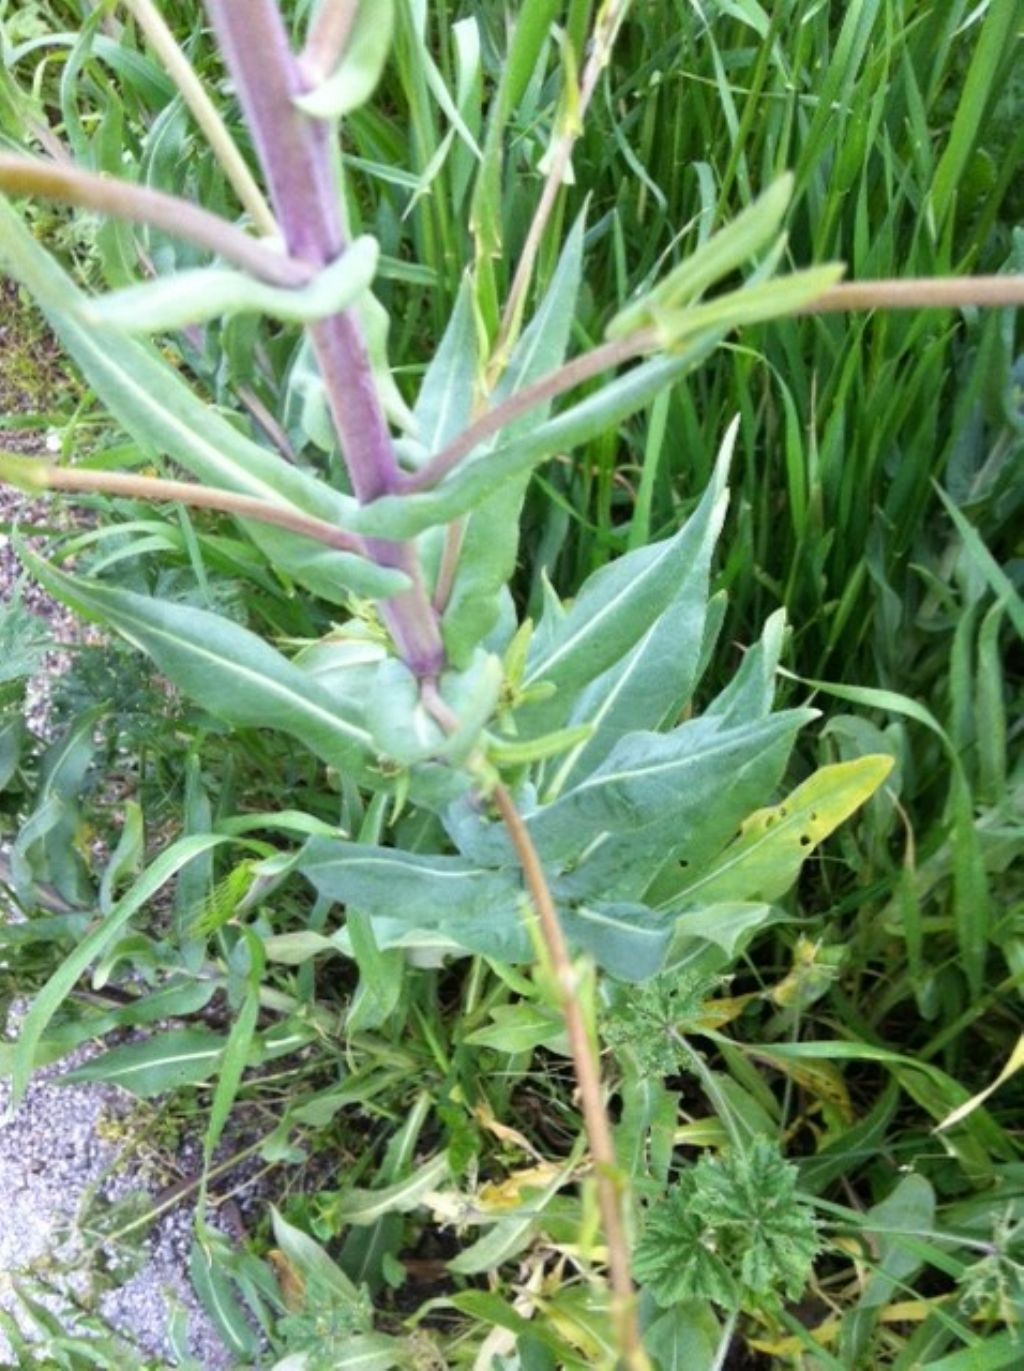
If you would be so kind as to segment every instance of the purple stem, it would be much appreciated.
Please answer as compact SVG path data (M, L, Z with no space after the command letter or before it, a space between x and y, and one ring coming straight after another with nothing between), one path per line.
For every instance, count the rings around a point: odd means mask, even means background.
M332 168L330 123L309 118L294 106L293 97L307 90L275 0L207 0L207 7L221 51L232 78L258 154L289 254L320 267L334 261L346 247L340 211L340 191ZM355 496L365 504L397 490L401 472L376 388L359 322L350 310L310 326L310 333ZM413 545L376 540L366 546L377 563L403 571L413 581L411 589L380 604L381 614L405 663L419 676L435 677L445 662L437 616L425 591Z

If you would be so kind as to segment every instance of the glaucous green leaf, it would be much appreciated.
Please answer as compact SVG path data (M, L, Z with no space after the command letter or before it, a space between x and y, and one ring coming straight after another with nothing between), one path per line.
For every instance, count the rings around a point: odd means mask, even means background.
M420 854L316 838L306 844L297 867L323 896L355 907L372 918L383 918L416 930L436 931L466 950L517 962L528 958L528 943L521 916L523 896L520 879L513 870L484 869L458 857Z
M383 72L391 44L395 17L394 0L357 0L358 6L356 17L343 54L337 67L317 88L294 98L294 103L307 114L320 119L335 119L348 114L362 105L370 98Z
M527 819L542 856L550 865L564 868L554 882L560 899L632 900L661 884L655 880L661 870L700 870L738 828L744 818L771 797L787 763L797 731L817 715L811 710L791 710L729 729L701 716L666 734L642 733L626 736L601 766L577 788Z
M712 481L697 508L678 535L676 587L668 604L626 654L582 689L568 716L569 725L589 723L594 735L557 769L547 789L557 794L566 788L567 782L578 783L598 765L625 734L640 729L657 729L678 717L696 682L707 617L708 585L712 552L724 519L727 502L725 463L719 463Z
M129 333L163 332L238 314L259 313L283 322L299 324L310 323L347 309L373 282L379 254L377 242L367 235L355 239L341 256L318 273L307 285L296 288L273 287L242 271L213 267L181 271L101 296L84 298L77 315L86 326L117 329Z
M86 298L36 241L7 203L0 198L0 261L35 297L49 323L110 413L146 451L163 453L206 484L278 503L285 503L343 527L356 502L262 447L198 398L180 376L148 345L112 331L103 333L86 327L74 316ZM313 544L297 535L249 520L245 525L250 537L275 565L325 599L345 604L348 591L371 597L390 596L407 587L404 575L374 566L364 559Z
M530 733L556 726L574 711L578 694L610 669L620 669L632 648L672 603L695 558L700 563L702 543L724 516L725 482L739 421L734 421L727 433L719 455L707 505L703 503L696 524L688 522L673 538L636 549L597 571L585 583L564 617L551 621L546 615L531 640L523 682L525 690L543 683L555 687L558 693L545 701L525 706L517 715L517 727ZM702 597L702 575L698 568L694 594ZM707 547L704 567L711 552ZM694 659L698 647L692 644Z
M86 617L98 620L120 633L149 656L170 680L216 717L238 726L275 728L299 739L323 760L345 772L359 767L373 754L370 734L357 722L341 713L330 695L261 638L235 622L196 607L139 595L67 575L25 549L21 555L32 573L49 592Z
M343 523L347 529L367 536L400 540L412 538L425 529L455 520L556 452L567 452L614 427L652 401L663 388L681 379L719 344L719 333L695 341L687 350L671 357L655 359L635 366L566 410L480 456L469 457L434 489L409 495L385 496L348 514Z
M701 245L644 297L630 304L612 319L606 331L608 338L621 337L652 322L656 312L680 307L698 298L709 287L743 265L766 246L778 232L793 192L793 177L788 172L775 182L745 210Z
M520 517L530 474L528 469L472 511L462 532L458 566L441 628L449 655L456 664L462 664L473 647L490 632L498 616L498 599L514 572L519 542ZM530 324L518 342L492 398L496 405L560 366L568 346L583 266L584 215L580 215L570 231L549 287ZM505 441L543 422L551 405L541 407L505 430Z
M158 1034L144 1041L114 1048L62 1076L59 1082L69 1084L93 1081L115 1085L141 1098L149 1098L183 1086L197 1084L210 1078L217 1070L225 1045L225 1037L205 1029L182 1029Z

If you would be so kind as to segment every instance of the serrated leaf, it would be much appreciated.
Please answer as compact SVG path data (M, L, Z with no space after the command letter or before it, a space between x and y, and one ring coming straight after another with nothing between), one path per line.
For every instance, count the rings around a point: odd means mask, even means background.
M676 908L692 902L761 899L769 901L780 897L795 881L804 862L816 847L875 792L892 770L893 758L883 755L872 755L820 768L780 804L756 811L743 822L740 834L711 865L679 890L671 902Z
M243 272L216 267L182 271L98 297L86 297L78 309L78 316L86 326L117 329L129 333L164 332L233 315L259 313L287 323L307 324L345 310L370 287L376 271L379 253L376 241L366 235L354 240L345 251L301 288L272 287Z
M228 619L193 607L143 596L68 576L25 549L21 555L40 583L70 607L113 628L150 656L163 673L213 715L237 726L277 728L299 739L323 760L343 770L358 766L373 754L369 732L337 711L331 696L258 636Z
M165 1032L143 1042L114 1048L59 1078L62 1083L101 1082L117 1086L141 1098L149 1098L186 1085L194 1085L209 1079L217 1070L226 1042L225 1036L202 1029L187 1029Z

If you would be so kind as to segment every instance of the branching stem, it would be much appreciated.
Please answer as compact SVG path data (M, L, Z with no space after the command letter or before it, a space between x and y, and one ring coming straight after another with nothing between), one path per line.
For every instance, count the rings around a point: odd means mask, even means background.
M71 467L52 466L33 459L14 458L0 453L0 479L8 479L21 488L41 494L53 490L96 494L160 502L175 502L198 508L205 508L279 527L338 550L364 557L368 556L366 545L360 537L339 529L327 521L253 497L187 482ZM13 475L12 461L18 461L17 476Z
M126 221L144 224L216 255L268 283L288 288L307 284L316 273L316 265L286 256L246 233L227 220L178 197L110 177L100 176L66 164L0 153L0 190L12 195L27 194L63 202Z
M624 1208L624 1184L615 1153L611 1127L603 1096L598 1053L590 1035L580 1002L576 973L537 850L506 786L498 785L492 796L514 846L550 961L560 1007L566 1027L594 1169L603 1230L607 1247L614 1324L622 1366L632 1371L645 1371L649 1364L643 1349L637 1318L635 1289L632 1282Z

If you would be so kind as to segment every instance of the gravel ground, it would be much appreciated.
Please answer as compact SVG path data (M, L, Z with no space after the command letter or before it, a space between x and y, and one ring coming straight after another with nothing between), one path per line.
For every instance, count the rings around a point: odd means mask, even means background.
M60 1086L59 1075L91 1055L80 1050L60 1065L39 1071L12 1120L0 1127L0 1193L3 1197L3 1216L0 1222L0 1303L27 1327L11 1282L20 1276L31 1287L38 1278L55 1292L44 1300L71 1333L81 1324L80 1310L88 1307L125 1338L125 1368L139 1365L145 1357L167 1366L175 1365L166 1333L172 1306L185 1310L189 1325L191 1352L201 1367L216 1371L233 1364L192 1293L187 1273L187 1257L191 1239L191 1213L184 1207L161 1221L147 1240L141 1266L108 1291L97 1290L79 1260L86 1240L77 1221L94 1196L112 1203L136 1194L154 1195L153 1180L116 1167L120 1150L116 1133L133 1106L122 1092L100 1085ZM11 1347L0 1332L0 1364L13 1365ZM0 1117L6 1113L10 1089L0 1081Z
M0 1078L0 1305L25 1325L11 1281L20 1275L38 1278L54 1291L42 1301L58 1313L69 1332L81 1325L83 1308L90 1308L126 1338L125 1369L143 1364L174 1365L166 1335L172 1307L186 1310L192 1354L201 1366L216 1371L232 1362L192 1293L187 1272L193 1215L185 1203L162 1219L148 1237L141 1266L103 1292L93 1292L81 1259L84 1238L75 1221L93 1195L112 1202L140 1191L153 1197L161 1187L159 1177L114 1167L119 1157L118 1124L122 1135L134 1102L120 1091L103 1085L60 1086L59 1076L98 1049L86 1049L37 1074L17 1111L8 1120L9 1088ZM32 584L24 586L25 606L45 620L56 644L28 691L28 724L33 731L46 735L49 688L69 660L59 645L73 643L78 630L73 617ZM26 406L4 381L4 349L10 342L11 308L16 299L10 288L0 287L0 307L6 320L0 327L0 415L11 416ZM17 521L22 530L49 518L46 508L0 485L0 524ZM0 533L0 603L8 602L21 572L8 537ZM7 449L40 456L46 452L46 434L4 427L0 442ZM9 1344L0 1330L0 1365L15 1366ZM20 916L0 897L0 923ZM45 367L53 349L44 338L38 364ZM194 1172L194 1156L180 1157L182 1174Z

